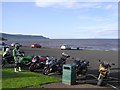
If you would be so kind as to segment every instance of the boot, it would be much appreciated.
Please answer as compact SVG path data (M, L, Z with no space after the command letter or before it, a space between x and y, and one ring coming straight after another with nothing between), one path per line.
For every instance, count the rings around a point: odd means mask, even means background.
M98 81L100 79L100 75L99 74Z
M21 71L21 67L19 67L19 71Z
M18 72L16 67L15 69L14 67L14 72Z

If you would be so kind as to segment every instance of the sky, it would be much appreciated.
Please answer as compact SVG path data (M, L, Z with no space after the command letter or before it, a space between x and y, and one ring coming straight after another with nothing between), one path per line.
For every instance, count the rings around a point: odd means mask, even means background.
M15 34L34 35L40 35L51 38L52 39L92 39L102 38L103 39L107 38L109 39L114 38L118 38L118 2L82 2L75 0L63 0L59 1L53 0L34 0L36 1L28 2L4 2L0 3L0 7L2 7L1 11L2 13L0 16L1 22L0 20L0 25L2 25L2 27L0 27L0 30L4 33Z

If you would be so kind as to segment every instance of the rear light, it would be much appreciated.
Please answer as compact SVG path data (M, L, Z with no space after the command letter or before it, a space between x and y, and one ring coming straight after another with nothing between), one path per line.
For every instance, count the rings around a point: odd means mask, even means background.
M40 61L44 61L45 59L44 58L40 58Z

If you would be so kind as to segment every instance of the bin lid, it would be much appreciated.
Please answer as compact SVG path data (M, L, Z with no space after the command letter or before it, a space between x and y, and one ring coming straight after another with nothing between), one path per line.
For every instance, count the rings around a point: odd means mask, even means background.
M72 64L64 64L63 67L74 67L76 65Z

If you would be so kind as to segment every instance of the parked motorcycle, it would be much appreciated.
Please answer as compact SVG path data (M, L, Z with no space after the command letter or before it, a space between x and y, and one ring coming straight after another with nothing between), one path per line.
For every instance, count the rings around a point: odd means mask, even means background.
M29 67L32 61L32 56L24 56L20 58L21 63L22 67Z
M22 50L19 55L20 60L22 67L27 66L31 63L32 59L32 57L30 56L25 56L25 54ZM10 53L8 54L4 54L2 57L2 67L3 67L7 64L11 64L11 65L15 63L13 55Z
M7 64L14 64L14 58L12 54L7 54L3 56L2 57L2 67L3 67Z
M99 59L100 64L99 65L99 73L97 85L100 86L105 82L107 81L108 76L110 72L110 69L112 65L116 65L114 63L110 64L110 63L103 62L100 60Z
M74 63L76 67L76 74L79 75L85 75L87 73L89 64L89 61L83 60L78 60L80 59L76 60L78 59L74 60Z
M46 65L43 70L43 74L45 75L49 75L47 74L54 72L59 72L59 74L62 74L62 68L63 64L67 63L66 62L66 59L70 57L68 54L62 53L62 57L58 60L54 58L54 59L49 60L48 63L46 60Z
M46 59L46 57L36 56L34 56L32 60L32 64L31 62L29 69L32 73L35 69L43 69L45 65Z
M11 52L9 50L9 53L4 53L2 57L2 67L3 67L7 64L14 64L15 62L14 63L14 58ZM21 53L17 56L22 57L24 56L24 52L19 52Z

